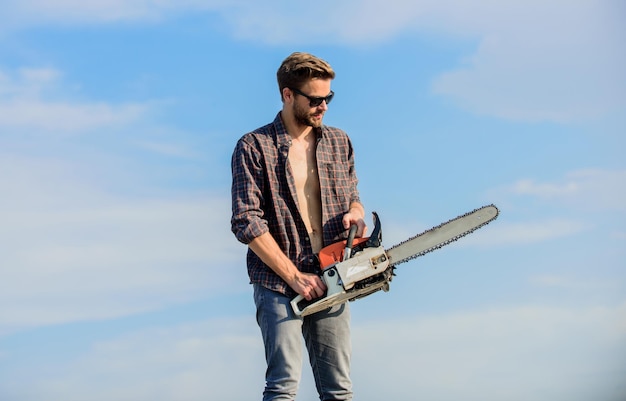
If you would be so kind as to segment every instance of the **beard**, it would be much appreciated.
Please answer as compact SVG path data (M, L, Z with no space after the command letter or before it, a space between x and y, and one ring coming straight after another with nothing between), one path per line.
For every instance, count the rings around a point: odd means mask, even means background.
M319 128L322 124L323 112L311 112L299 107L296 101L293 105L293 113L295 121L300 125L313 127L314 128Z

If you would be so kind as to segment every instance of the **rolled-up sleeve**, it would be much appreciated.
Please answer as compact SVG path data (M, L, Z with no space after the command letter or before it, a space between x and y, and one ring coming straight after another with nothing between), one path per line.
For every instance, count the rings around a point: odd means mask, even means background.
M231 230L239 241L245 244L249 244L254 239L269 231L268 224L264 218L263 205L265 201L263 196L264 192L264 181L263 156L249 137L243 137L238 142L233 153L231 162L232 174L232 185L231 189L232 205Z

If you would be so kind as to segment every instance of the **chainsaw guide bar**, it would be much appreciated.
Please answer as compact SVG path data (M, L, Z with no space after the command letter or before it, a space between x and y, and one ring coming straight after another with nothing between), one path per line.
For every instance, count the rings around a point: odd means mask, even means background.
M430 229L425 231L390 248L386 251L391 260L391 265L395 266L431 252L451 243L454 242L480 228L492 221L498 216L499 210L493 204L479 208L450 220Z

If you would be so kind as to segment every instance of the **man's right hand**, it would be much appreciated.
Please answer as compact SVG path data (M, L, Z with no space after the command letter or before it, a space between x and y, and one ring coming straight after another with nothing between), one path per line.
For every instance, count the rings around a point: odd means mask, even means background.
M318 275L310 273L304 273L298 270L294 264L284 253L279 247L275 240L269 232L266 232L249 243L249 247L275 272L295 291L302 296L308 301L323 296L326 290L326 286L323 281Z
M315 274L298 272L295 276L292 283L288 283L294 291L301 295L308 301L323 296L326 291L326 286L321 278Z

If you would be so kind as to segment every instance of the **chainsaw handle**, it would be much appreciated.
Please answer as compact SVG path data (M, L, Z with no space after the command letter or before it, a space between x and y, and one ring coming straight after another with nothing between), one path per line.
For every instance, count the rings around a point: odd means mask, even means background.
M356 224L352 224L354 225L351 225L348 236L347 241L346 247L352 248L353 242L357 232L358 227Z
M304 308L301 309L299 303L305 299L302 295L298 295L290 302L293 310L296 315L296 316L301 317L302 314L304 310Z
M356 224L352 224L350 228L346 242L346 246L344 252L342 261L343 260L344 261L351 257L352 248L354 240L358 227Z

